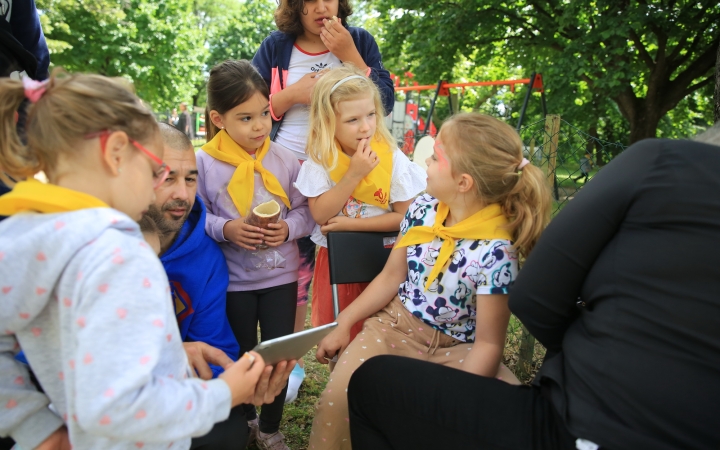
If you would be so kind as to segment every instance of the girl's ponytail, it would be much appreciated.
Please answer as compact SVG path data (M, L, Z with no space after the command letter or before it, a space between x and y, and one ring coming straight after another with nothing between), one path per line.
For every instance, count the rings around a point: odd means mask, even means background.
M32 155L26 145L22 143L16 129L17 113L25 98L24 87L21 81L8 78L1 78L0 84L0 170L14 176L21 177L31 176L39 170L39 162Z
M527 257L537 242L542 232L550 220L551 199L547 180L541 169L531 164L527 164L521 170L517 181L502 203L503 210L510 221L509 228L514 238L514 244L522 256Z
M78 151L78 145L88 134L104 130L124 131L131 138L141 143L147 143L157 138L158 127L153 115L132 92L131 87L124 79L114 79L98 75L82 74L68 74L61 69L55 68L42 93L36 92L28 111L26 125L27 147L21 143L15 127L15 112L25 97L23 82L0 78L0 167L11 175L30 177L42 169L50 179L55 171L60 156L74 158Z
M516 131L508 125L492 117L475 113L462 113L452 117L443 124L442 131L443 140L455 144L447 147L454 173L467 173L473 178L477 196L488 204L493 203L500 203L509 221L508 228L512 235L514 244L521 257L527 257L535 245L550 218L551 199L549 186L543 173L538 167L528 164L521 167L523 161L522 142Z

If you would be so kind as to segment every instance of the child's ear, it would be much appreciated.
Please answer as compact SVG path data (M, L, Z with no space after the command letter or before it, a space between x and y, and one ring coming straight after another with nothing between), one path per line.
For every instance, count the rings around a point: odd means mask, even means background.
M465 193L470 192L474 185L474 181L472 177L468 174L462 174L459 178L458 188L460 193Z
M222 118L222 116L215 110L211 110L209 114L210 114L210 119L215 126L220 129L224 129L224 124Z
M130 140L126 133L122 131L111 132L106 142L105 150L102 154L102 158L112 176L117 176L121 170L121 166L125 161L127 157L127 147L130 142Z

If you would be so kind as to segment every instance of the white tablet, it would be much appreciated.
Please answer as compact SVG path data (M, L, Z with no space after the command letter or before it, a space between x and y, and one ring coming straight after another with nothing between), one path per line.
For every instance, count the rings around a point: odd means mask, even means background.
M304 356L308 351L333 330L337 327L337 323L334 322L329 324L295 333L278 338L259 343L253 350L262 356L266 365L273 365L283 361L296 360Z

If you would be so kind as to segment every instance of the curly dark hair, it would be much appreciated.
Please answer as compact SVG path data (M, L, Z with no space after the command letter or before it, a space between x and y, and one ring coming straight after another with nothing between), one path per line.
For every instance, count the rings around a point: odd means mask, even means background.
M300 14L304 15L308 13L305 7L305 0L279 0L278 6L274 14L276 25L279 31L295 36L303 34L304 30L300 18ZM354 13L350 4L350 0L339 0L337 17L341 19L341 23L347 27L347 18ZM317 1L324 1L322 0L314 0Z

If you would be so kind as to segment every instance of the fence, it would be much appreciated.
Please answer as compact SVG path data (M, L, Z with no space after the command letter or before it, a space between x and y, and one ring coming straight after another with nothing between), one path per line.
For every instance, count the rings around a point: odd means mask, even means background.
M519 132L524 144L525 157L545 172L551 189L554 202L553 209L553 216L562 209L597 171L624 150L625 146L620 143L603 141L592 136L563 120L557 115L548 115L545 119L531 124L522 128Z
M602 141L575 127L557 115L548 115L545 119L528 125L518 130L524 145L523 151L526 158L545 172L551 189L554 202L552 212L553 218L600 169L626 148L622 144ZM541 366L545 353L544 347L536 341L515 316L512 316L508 327L503 361L522 382L529 383ZM417 137L413 131L405 131L396 127L393 131L404 151L412 157L417 139L425 134L421 130ZM435 131L432 127L429 135L434 136Z

